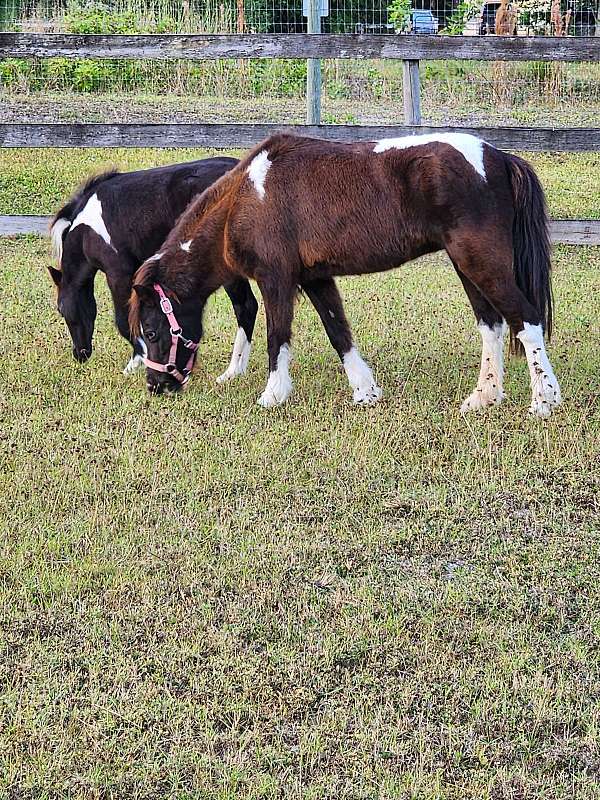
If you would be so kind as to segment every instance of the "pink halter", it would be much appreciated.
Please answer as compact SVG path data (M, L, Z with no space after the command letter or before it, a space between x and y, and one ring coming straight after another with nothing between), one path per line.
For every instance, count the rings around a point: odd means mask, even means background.
M182 385L188 381L195 362L199 344L185 338L182 334L182 329L179 325L174 314L171 302L160 285L156 283L152 285L159 296L161 309L169 321L171 337L171 346L167 364L161 364L144 357L144 364L151 369L161 372L165 372L171 375ZM183 372L179 371L176 365L177 350L179 341L188 349L192 351Z

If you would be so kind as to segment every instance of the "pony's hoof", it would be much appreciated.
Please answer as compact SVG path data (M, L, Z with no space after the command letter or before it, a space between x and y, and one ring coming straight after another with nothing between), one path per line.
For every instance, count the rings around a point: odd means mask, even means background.
M287 400L291 393L292 389L292 385L291 381L279 380L272 380L270 379L263 393L258 400L258 404L264 408L271 408L282 404Z
M540 375L535 387L529 411L530 414L543 418L549 417L554 409L561 403L561 394L559 385L554 378L554 382L546 372Z
M232 380L238 375L240 375L243 373L233 370L229 367L227 370L216 378L216 382L219 384L222 384Z
M143 357L140 355L132 356L123 371L123 375L130 376L142 369L143 369L144 365Z
M374 405L381 400L383 393L380 387L379 387L375 383L354 389L353 396L353 401L355 405L371 406Z
M466 414L472 411L478 411L501 403L505 396L503 392L497 388L491 387L488 389L476 389L465 399L461 405L460 410L462 414Z

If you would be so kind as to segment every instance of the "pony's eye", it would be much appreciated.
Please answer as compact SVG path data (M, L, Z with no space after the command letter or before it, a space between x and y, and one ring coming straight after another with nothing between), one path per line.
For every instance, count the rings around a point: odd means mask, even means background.
M150 331L144 331L144 333L147 339L151 342L152 342L156 341L157 337L157 333L153 330L148 330Z

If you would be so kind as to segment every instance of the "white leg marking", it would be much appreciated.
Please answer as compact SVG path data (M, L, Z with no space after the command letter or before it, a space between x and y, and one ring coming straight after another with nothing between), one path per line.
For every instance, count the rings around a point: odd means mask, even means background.
M71 221L64 218L59 218L53 225L50 232L52 247L52 253L57 263L59 269L61 269L61 265L63 250L63 232L71 226Z
M254 157L247 170L247 172L260 198L264 200L265 194L265 182L267 173L272 164L268 157L268 152L264 150Z
M71 230L83 224L89 227L93 230L116 252L116 250L112 244L110 236L103 219L101 203L95 192L89 199L83 209L77 216L73 222Z
M507 328L505 321L494 325L492 329L483 322L479 322L478 327L482 340L482 351L480 372L476 388L464 401L461 406L461 412L466 413L472 410L478 410L490 406L500 404L505 397L503 389L503 377L504 373L503 354L504 339Z
M223 383L230 380L239 375L243 375L246 373L251 349L251 344L248 340L245 332L243 328L239 327L235 338L233 350L230 363L225 372L216 379L218 383Z
M189 252L191 248L192 240L188 240L187 242L183 243L180 244L180 249L184 251Z
M136 355L131 357L129 361L123 371L123 375L129 376L140 370L144 367L144 363L142 355Z
M383 139L377 142L374 148L374 153L381 153L391 149L401 149L438 142L449 144L462 154L465 159L470 163L479 175L485 180L486 176L483 160L483 145L487 144L482 140L469 134L459 133L441 133L439 134L429 134Z
M541 417L549 417L552 411L561 401L561 394L559 385L548 358L545 349L543 331L541 326L524 323L524 329L517 334L524 347L526 355L531 379L532 399L529 412Z
M129 376L140 370L144 367L144 357L147 356L147 349L144 339L138 336L137 341L143 351L143 355L134 354L130 359L123 371L124 376Z
M267 383L264 392L258 400L258 404L266 408L272 407L283 403L290 395L293 387L289 372L289 365L291 353L288 343L281 346L278 356L276 370L271 372Z
M357 349L353 346L343 357L343 365L351 387L353 390L353 395L354 403L358 405L372 405L378 402L382 396L382 391L378 386L373 375L372 371L366 362L362 358Z

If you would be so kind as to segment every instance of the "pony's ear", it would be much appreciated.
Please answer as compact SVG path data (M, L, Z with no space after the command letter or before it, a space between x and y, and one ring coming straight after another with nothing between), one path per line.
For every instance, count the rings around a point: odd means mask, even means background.
M143 284L134 284L132 288L135 293L139 299L146 301L150 301L155 299L157 295L153 287Z
M50 266L49 265L48 270L53 281L56 286L60 288L62 277L62 272Z

